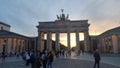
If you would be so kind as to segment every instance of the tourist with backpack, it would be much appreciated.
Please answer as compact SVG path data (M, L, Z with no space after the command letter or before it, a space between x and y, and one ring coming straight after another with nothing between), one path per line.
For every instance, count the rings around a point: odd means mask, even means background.
M42 62L43 68L46 68L47 60L47 52L46 54L44 50L41 57L42 58Z

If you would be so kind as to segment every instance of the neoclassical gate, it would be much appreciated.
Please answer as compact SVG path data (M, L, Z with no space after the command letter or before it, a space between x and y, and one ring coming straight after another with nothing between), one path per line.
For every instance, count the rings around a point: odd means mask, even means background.
M88 33L89 29L90 28L88 28L90 24L88 24L88 20L76 20L72 21L68 19L68 14L66 17L64 13L63 15L63 10L62 13L59 17L57 14L57 20L53 21L45 22L39 22L39 25L37 26L38 30L38 41L37 50L38 50L42 51L44 48L44 34L47 34L47 50L51 51L52 49L52 45L51 41L52 37L52 33L55 33L55 42L56 40L55 47L58 52L60 50L60 46L59 44L60 40L59 36L60 38L60 33L67 33L67 45L69 50L70 48L70 33L75 33L76 35L76 47L79 48L78 46L80 45L79 37L79 33L82 33L80 32L84 33L84 49L85 51L89 51L90 49L90 48L89 31Z

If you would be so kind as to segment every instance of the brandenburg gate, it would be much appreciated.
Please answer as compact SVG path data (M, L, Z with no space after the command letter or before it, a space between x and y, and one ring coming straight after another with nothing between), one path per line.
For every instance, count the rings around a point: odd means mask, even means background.
M52 39L52 33L55 33L55 42L56 40L55 45L56 51L59 51L60 49L60 44L59 46L60 40L60 33L67 33L67 45L69 50L70 48L70 33L75 33L76 35L76 48L79 48L80 43L79 39L80 41L79 34L80 32L84 33L84 49L85 51L89 51L90 49L90 48L89 31L88 33L89 29L90 28L88 28L90 24L88 24L88 20L78 20L72 21L68 19L69 15L64 16L66 15L63 13L63 9L62 11L62 14L59 15L61 16L57 15L57 20L48 22L39 22L39 25L37 26L38 30L38 41L37 50L43 51L45 47L44 46L44 34L48 35L47 36L46 39L47 37L47 44L46 46L47 50L51 51L52 49L52 41L51 43Z

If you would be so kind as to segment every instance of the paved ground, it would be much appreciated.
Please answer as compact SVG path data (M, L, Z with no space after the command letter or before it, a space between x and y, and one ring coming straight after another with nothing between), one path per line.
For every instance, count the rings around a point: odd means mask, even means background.
M94 62L92 56L93 55L86 54L84 55L82 55L76 58L74 57L65 58L61 58L55 59L53 64L53 68L93 68ZM101 65L100 63L100 68L120 68L120 59L119 61L120 57L119 56L115 57L111 56L107 57L109 56L102 56ZM0 68L32 68L29 66L25 66L24 63L21 58L17 59L14 57L12 58L7 58L6 63L4 64L1 63L1 58L0 61Z
M104 63L112 65L119 66L120 68L120 54L104 54L106 55L102 54L101 57L101 63ZM73 57L70 59L78 59L83 60L90 61L94 62L94 59L92 54L83 54L85 55L81 55L77 57Z

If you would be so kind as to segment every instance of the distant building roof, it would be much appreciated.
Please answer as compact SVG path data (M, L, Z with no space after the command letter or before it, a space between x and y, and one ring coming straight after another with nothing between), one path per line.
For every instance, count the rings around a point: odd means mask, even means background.
M29 37L22 35L9 31L4 30L0 30L0 37L12 36L16 37L29 38Z
M4 23L0 21L0 24L7 25L5 26L12 27L8 24Z
M106 31L99 35L102 36L100 35L105 35L116 34L120 34L120 26L112 29L110 29Z

